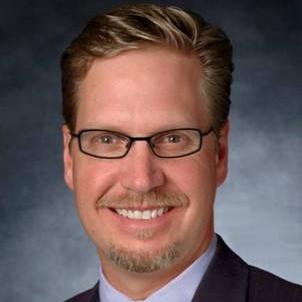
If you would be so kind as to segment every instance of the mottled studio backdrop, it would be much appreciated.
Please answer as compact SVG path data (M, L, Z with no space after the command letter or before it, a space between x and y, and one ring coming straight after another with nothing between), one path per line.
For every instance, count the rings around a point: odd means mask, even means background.
M72 0L32 1L16 1L0 0L0 83L1 87L0 110L0 201L1 205L0 216L0 301L21 302L44 302L61 301L65 298L92 285L97 277L97 259L94 248L85 236L78 221L73 205L73 199L64 184L62 174L61 151L62 147L60 129L62 122L60 111L61 99L58 62L61 51L80 30L91 16L108 9L122 1L84 1ZM157 1L153 2L178 5L200 12L210 21L224 28L234 42L236 71L232 94L233 104L231 118L232 124L229 178L218 194L216 208L217 230L234 249L248 262L260 266L294 282L302 283L302 157L301 153L302 141L301 60L302 56L301 15L301 0L257 1L229 1L201 0L197 1Z

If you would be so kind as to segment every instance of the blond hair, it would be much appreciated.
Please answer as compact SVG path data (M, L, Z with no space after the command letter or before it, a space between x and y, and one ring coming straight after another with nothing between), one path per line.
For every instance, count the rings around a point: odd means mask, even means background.
M206 22L200 15L172 6L165 7L151 4L140 4L136 5L125 5L118 7L108 14L98 15L91 20L80 34L63 53L61 59L63 103L63 115L68 128L74 131L77 111L77 88L80 81L84 78L92 63L97 58L103 58L115 56L124 51L152 46L162 46L198 56L201 64L203 80L201 84L204 96L209 110L212 126L217 134L228 117L230 104L230 88L232 80L233 65L232 60L232 47L229 39L222 30Z

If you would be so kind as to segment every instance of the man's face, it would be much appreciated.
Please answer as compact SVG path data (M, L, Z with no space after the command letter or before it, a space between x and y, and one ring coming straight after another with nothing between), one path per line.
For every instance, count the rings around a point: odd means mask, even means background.
M78 147L77 139L73 139L69 148L70 136L67 128L63 126L65 175L66 182L75 195L77 210L86 231L97 247L102 263L103 268L108 274L118 268L112 262L132 271L148 271L165 270L180 271L190 264L206 249L213 234L213 206L216 188L224 181L227 170L227 124L222 132L219 149L213 132L203 138L202 150L187 157L167 159L155 157L146 141L135 141L126 157L118 159L99 159L81 153ZM202 79L200 64L197 58L159 48L150 48L142 50L129 51L112 58L95 60L85 78L80 84L78 93L79 101L75 132L85 129L104 129L116 131L135 137L149 136L157 132L178 128L196 128L206 131L211 127L209 116L201 92ZM117 203L119 209L135 211L153 211L158 214L150 219L133 219L119 215L116 211ZM160 215L162 206L168 211ZM107 206L99 207L105 201Z

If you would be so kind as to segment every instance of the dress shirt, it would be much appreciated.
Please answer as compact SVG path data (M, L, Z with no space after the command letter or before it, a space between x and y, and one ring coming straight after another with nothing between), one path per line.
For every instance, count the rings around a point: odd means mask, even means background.
M216 249L217 241L216 233L215 233L207 250L186 269L164 286L152 294L144 300L134 300L137 302L160 302L164 301L183 302L187 302L191 301L197 288L207 269L209 264L213 257ZM100 265L100 279L99 286L100 300L103 302L132 302L134 301L115 289L106 279Z

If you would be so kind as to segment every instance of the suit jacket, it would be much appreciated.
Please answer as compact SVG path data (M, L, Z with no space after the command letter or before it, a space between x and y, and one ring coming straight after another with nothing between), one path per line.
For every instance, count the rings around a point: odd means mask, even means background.
M302 302L302 286L288 282L270 273L247 264L226 245L220 236L218 235L217 248L213 258L206 272L193 297L192 302ZM92 288L64 302L99 302L98 283Z

